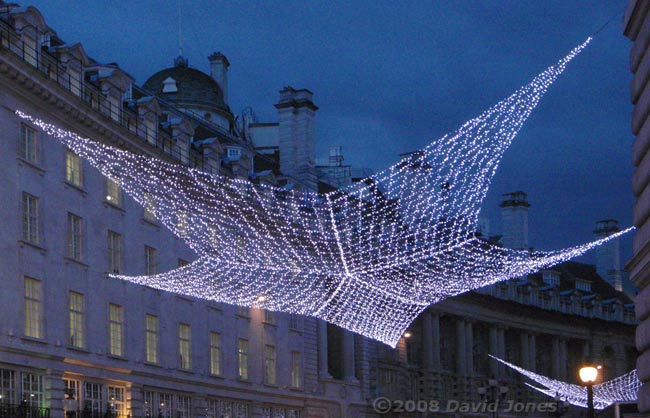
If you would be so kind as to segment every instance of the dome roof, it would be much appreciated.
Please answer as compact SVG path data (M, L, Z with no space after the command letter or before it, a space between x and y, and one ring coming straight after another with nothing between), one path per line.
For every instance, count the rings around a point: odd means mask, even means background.
M157 95L163 100L180 104L190 107L193 104L216 108L230 114L230 110L224 100L223 91L216 81L206 74L198 70L188 67L186 60L176 59L175 66L160 71L148 78L144 84L143 88ZM164 82L170 78L176 82L172 92L163 92Z

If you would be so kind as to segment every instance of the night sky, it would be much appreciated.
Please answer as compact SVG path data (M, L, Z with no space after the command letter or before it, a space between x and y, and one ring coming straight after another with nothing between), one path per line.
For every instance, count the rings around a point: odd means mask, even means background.
M260 122L275 121L278 92L285 85L312 90L317 105L316 138L318 155L324 156L329 145L342 145L346 163L378 170L396 161L400 153L416 150L466 121L509 94L570 51L614 16L613 20L573 62L546 95L505 156L482 210L490 219L493 234L501 231L498 205L502 193L518 190L528 192L530 204L530 244L538 249L552 249L590 241L596 219L617 218L623 227L631 225L633 198L631 191L631 158L629 42L622 34L622 16L627 0L553 1L321 1L255 1L238 3L201 0L182 0L183 50L191 66L209 73L207 55L221 50L230 60L229 87L231 109L238 115L245 106L252 106ZM48 24L68 43L82 42L88 55L101 62L116 62L141 84L152 74L171 65L178 52L178 0L101 1L63 0L35 0L21 5L35 5L43 14ZM623 240L622 262L631 257L631 238Z

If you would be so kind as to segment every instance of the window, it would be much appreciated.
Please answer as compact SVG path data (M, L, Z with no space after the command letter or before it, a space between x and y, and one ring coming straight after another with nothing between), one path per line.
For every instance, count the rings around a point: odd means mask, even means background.
M115 304L109 304L109 335L110 344L109 350L110 354L118 356L124 356L124 318L123 307Z
M290 314L289 323L289 328L292 330L296 331L300 331L302 330L301 321L300 315L296 314Z
M276 351L275 346L269 345L265 345L265 384L275 385L277 381L276 376Z
M214 375L221 375L222 371L222 363L221 344L221 335L216 332L210 332L210 373Z
M157 207L156 201L150 193L144 193L143 196L144 218L149 221L154 222L156 221L155 214Z
M267 310L264 310L264 322L270 324L275 325L276 323L276 321L275 312Z
M156 137L157 135L155 127L155 121L151 119L147 118L146 118L144 122L145 128L145 135L148 142L152 145L156 145Z
M68 213L68 256L73 259L78 260L82 260L82 218L72 213Z
M21 151L20 156L25 160L34 164L38 164L40 160L39 144L36 130L30 127L25 124L21 124L21 129L20 133L21 141Z
M80 157L71 151L67 151L66 156L66 181L71 184L78 187L82 187L83 183L82 170L82 165Z
M107 181L106 185L107 189L106 196L106 201L116 206L121 207L122 203L122 196L121 189L119 183L107 177Z
M145 275L152 275L156 273L157 267L157 250L154 248L145 245Z
M591 292L591 282L589 281L577 279L575 281L575 288L586 292Z
M39 408L43 406L43 380L42 376L37 375L29 373L23 372L22 375L22 395L26 401L27 405L31 407Z
M549 271L543 271L542 274L543 282L549 285L556 287L560 285L560 273L555 271Z
M115 121L120 121L120 102L121 94L118 96L109 93L107 97L107 101L109 116Z
M241 156L241 149L237 148L228 148L227 151L227 157L232 160L239 160Z
M16 372L12 370L4 369L0 369L0 396L1 398L0 403L16 403L16 390L15 386Z
M148 314L146 316L146 361L154 364L158 363L158 317L154 315Z
M302 382L301 353L297 351L291 351L291 387L295 388L299 388L302 386Z
M178 395L177 398L177 408L176 418L191 418L191 397Z
M41 281L26 277L24 278L25 294L24 292L25 303L25 329L24 331L26 336L36 338L44 338L43 327L42 286Z
M113 231L108 230L108 260L109 272L113 274L119 274L121 267L121 235Z
M40 230L39 226L40 220L40 215L39 198L23 192L22 199L22 240L36 244L40 244Z
M178 328L179 336L179 344L180 366L181 369L191 369L191 329L190 325L181 323Z
M69 329L70 345L74 347L81 348L85 348L84 311L84 295L73 291L69 292Z
M188 261L179 258L177 263L178 267L183 267L188 265L189 263Z
M250 315L249 308L244 306L238 306L237 309L237 315L244 317L250 317Z
M172 418L173 413L172 404L172 400L173 398L171 394L165 393L160 393L159 396L160 401L159 408L159 418L162 416L162 418Z
M64 398L69 401L63 400L64 416L68 416L64 413L72 412L76 412L79 406L80 394L80 381L72 379L63 379L65 387ZM71 402L72 400L77 402Z
M102 398L102 385L97 383L85 382L84 385L84 390L83 409L85 413L87 410L87 415L83 415L86 417L93 418L100 418L102 415L102 409L103 405Z
M108 386L108 402L111 412L119 417L123 417L126 415L125 394L125 389L122 387Z
M248 340L244 339L238 339L238 375L240 379L248 380Z
M144 391L142 392L143 398L143 413L145 417L153 417L154 411L154 392L150 391Z

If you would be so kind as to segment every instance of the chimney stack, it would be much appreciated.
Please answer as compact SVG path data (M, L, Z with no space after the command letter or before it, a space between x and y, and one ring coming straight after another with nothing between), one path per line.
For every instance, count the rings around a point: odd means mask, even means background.
M228 104L228 81L227 77L228 73L228 69L230 65L228 60L225 55L220 52L215 52L208 57L210 65L210 75L217 83L220 87L223 93L225 103Z
M596 253L596 265L597 273L614 287L617 291L623 291L622 280L622 275L620 265L620 242L618 238L615 238L595 249ZM617 220L611 219L597 221L594 234L597 239L601 239L620 231Z
M314 121L315 113L318 108L312 101L313 93L306 89L295 89L289 86L280 91L280 102L274 106L278 109L279 119L279 138L280 170L286 175L293 177L307 190L313 191L317 190L314 150Z
M504 246L511 249L522 250L526 250L529 248L528 237L528 209L530 205L527 200L527 195L521 190L516 192L508 193L503 195L504 199L500 205L502 209L502 220L503 234L502 241Z

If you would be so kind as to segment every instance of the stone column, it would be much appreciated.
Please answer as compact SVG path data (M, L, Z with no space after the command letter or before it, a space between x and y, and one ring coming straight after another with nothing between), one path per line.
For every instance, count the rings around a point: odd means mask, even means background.
M499 326L497 330L498 334L498 357L505 359L505 330L503 327ZM499 372L499 377L505 376L505 365L499 364L498 368Z
M494 325L490 325L489 332L489 354L499 357L498 336L498 328ZM500 363L493 359L489 359L490 371L491 377L495 378L499 378L499 367L498 367Z
M559 337L554 336L552 339L551 360L551 364L552 378L556 379L560 379L560 366L561 362L560 355L560 346Z
M344 380L352 381L356 381L355 370L355 353L354 334L347 330L343 330L342 348L343 350L343 372Z
M473 353L474 355L473 328L473 323L470 321L466 321L465 324L466 348L466 359L467 357L466 366L466 371L468 376L474 375L474 360Z
M567 342L565 338L560 338L559 342L560 364L560 379L566 381L567 379Z
M536 335L534 334L530 334L529 337L529 348L530 352L529 365L529 370L532 371L536 371L537 361Z
M440 329L440 314L436 313L432 313L432 351L433 369L440 372L441 366L441 359L440 346L441 342Z
M456 323L457 339L457 346L456 367L456 371L459 376L466 376L467 372L466 359L466 338L465 333L466 327L463 319L458 318Z
M329 372L328 359L328 338L327 323L323 320L318 319L318 374L319 378L324 379L331 379L332 377Z
M57 370L48 370L46 374L43 378L43 383L45 391L44 396L44 407L50 407L50 416L55 417L63 417L64 413L63 406L63 402L65 395L65 385L62 379L63 377L63 371Z
M144 416L144 402L142 390L142 385L137 385L131 384L127 386L126 400L128 405L130 405L130 409L126 412L132 417L140 417ZM205 416L205 410L204 413L200 416ZM83 409L81 405L79 409ZM194 406L194 400L192 404Z
M521 330L520 337L520 347L521 357L520 359L522 368L530 370L530 362L529 337L527 333Z
M422 363L424 370L428 371L433 368L433 344L432 337L433 339L432 322L432 316L430 311L427 310L423 312L421 319L422 329L422 353Z

